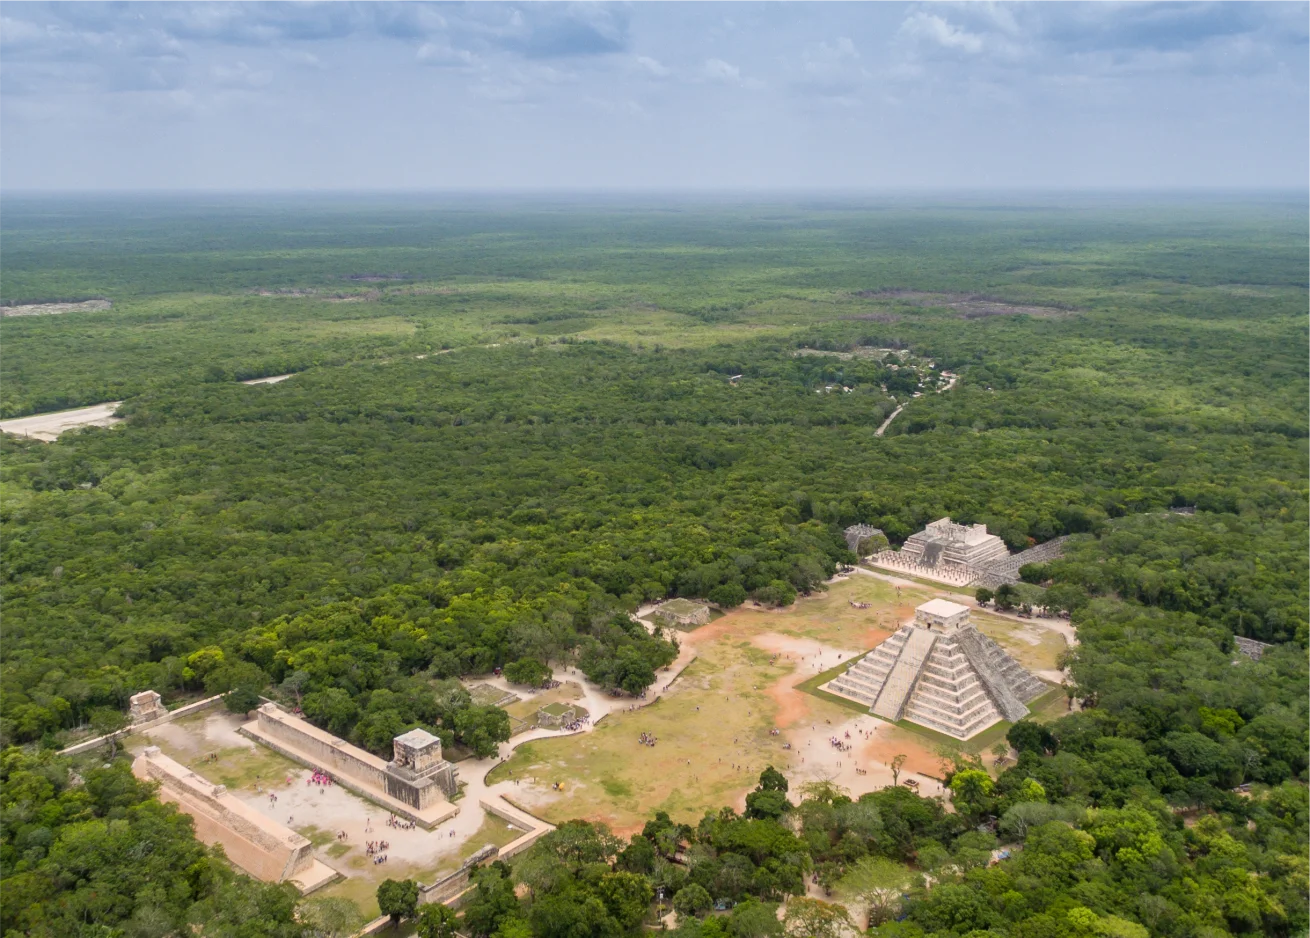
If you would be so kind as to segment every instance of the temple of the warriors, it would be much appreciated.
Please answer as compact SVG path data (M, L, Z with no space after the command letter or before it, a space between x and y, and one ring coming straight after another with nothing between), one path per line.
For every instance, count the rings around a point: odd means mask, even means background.
M1060 557L1066 537L1058 537L1012 555L1001 538L989 532L984 524L962 525L943 517L929 524L922 530L910 536L899 550L884 549L867 560L874 566L927 578L959 587L981 587L996 588L1005 583L1017 583L1019 569L1026 564L1044 562Z
M995 642L979 633L969 617L969 607L936 598L916 608L915 619L822 688L870 707L870 713L892 722L904 719L963 741L1002 720L1017 721L1028 714L1027 703L1043 693L1047 685L1025 670Z
M908 537L900 552L908 558L928 566L936 566L943 564L976 567L982 567L1009 554L1004 542L999 536L989 533L985 524L962 525L952 522L948 517L929 523L922 531Z

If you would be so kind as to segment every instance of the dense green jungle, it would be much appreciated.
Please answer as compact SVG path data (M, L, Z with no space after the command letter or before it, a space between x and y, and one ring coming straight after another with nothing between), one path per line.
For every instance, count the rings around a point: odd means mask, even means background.
M640 931L657 888L673 898L684 938L839 938L835 911L794 899L781 922L773 910L814 874L862 881L872 935L992 938L1305 935L1308 897L1307 460L1307 225L1304 193L1286 196L807 197L767 202L708 198L388 197L5 198L1 295L7 307L107 298L112 308L0 319L0 416L9 418L121 399L122 425L68 432L52 444L5 434L0 455L2 554L0 934L9 935L331 935L292 893L235 874L115 759L73 764L56 750L90 729L118 726L129 695L150 687L173 703L225 692L238 710L263 693L294 693L312 720L377 752L415 725L483 755L509 736L504 711L475 705L448 679L508 665L574 663L596 682L632 694L649 686L676 646L628 617L639 604L671 595L784 607L854 561L841 532L855 522L877 525L894 545L940 516L985 524L1016 550L1070 534L1063 558L1023 571L1079 629L1069 663L1080 712L1009 730L1017 758L994 778L961 755L946 769L951 808L898 787L853 799L823 785L798 793L767 772L745 813L654 819L626 844L587 822L563 826L516 863L483 870L458 927L473 938L615 938ZM1235 636L1271 644L1257 662L1235 651ZM1024 848L989 867L997 840ZM239 383L291 372L281 384ZM691 843L695 864L672 862Z

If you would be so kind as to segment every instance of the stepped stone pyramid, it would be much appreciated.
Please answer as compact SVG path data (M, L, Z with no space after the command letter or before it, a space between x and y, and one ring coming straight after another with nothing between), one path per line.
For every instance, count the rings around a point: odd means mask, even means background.
M960 739L967 739L1001 720L1016 721L1028 714L1026 703L1040 695L1047 687L1015 661L997 643L979 633L969 618L969 607L937 598L917 607L914 623L905 626L823 688L831 692L867 705L873 714L892 722L904 719Z

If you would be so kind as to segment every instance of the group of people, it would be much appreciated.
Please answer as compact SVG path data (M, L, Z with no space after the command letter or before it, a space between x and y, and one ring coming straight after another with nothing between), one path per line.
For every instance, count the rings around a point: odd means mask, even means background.
M569 723L564 724L563 728L568 731L575 732L581 729L583 725L589 723L589 717L585 716L581 716Z
M829 739L830 744L832 747L842 751L849 751L853 748L852 745L839 737L834 736ZM848 739L849 737L849 732L845 734Z
M639 736L639 743L646 746L654 747L657 741L657 737L650 733L642 731Z
M393 814L388 816L387 825L398 829L412 829L416 826L414 821L400 818Z
M331 776L319 770L315 770L309 779L306 780L307 785L317 785L322 787L329 786L333 783Z

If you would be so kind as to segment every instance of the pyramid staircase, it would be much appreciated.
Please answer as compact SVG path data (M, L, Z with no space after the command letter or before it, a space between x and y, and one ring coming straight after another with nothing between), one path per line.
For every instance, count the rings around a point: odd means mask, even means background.
M1025 670L995 642L977 632L972 625L942 633L908 624L826 686L829 691L867 705L874 715L893 722L903 719L964 740L1001 720L1016 721L1029 713L1025 704L1042 693L1046 685Z

